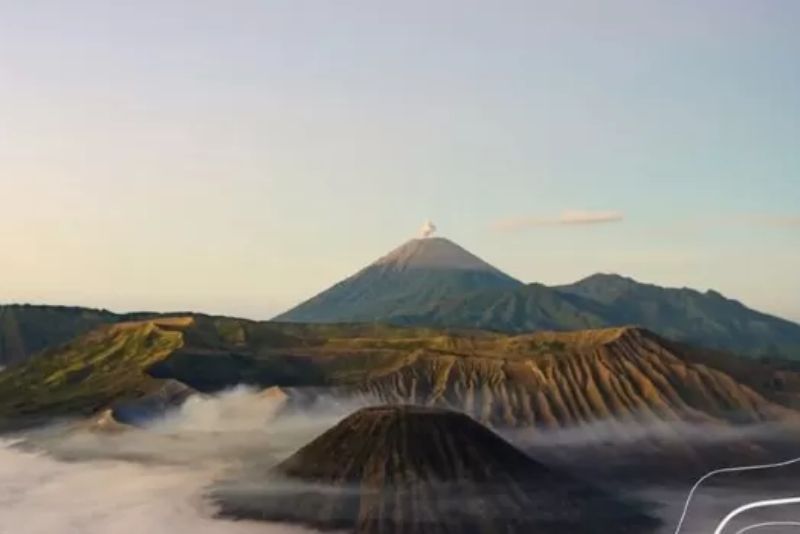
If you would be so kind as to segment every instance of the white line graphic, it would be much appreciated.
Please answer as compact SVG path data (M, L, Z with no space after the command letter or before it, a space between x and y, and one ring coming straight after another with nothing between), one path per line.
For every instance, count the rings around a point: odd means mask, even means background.
M772 527L788 526L789 527L800 527L800 522L788 521L780 521L776 522L765 522L751 525L747 526L736 532L736 534L742 534L758 529Z
M680 534L684 522L692 499L696 491L703 482L716 475L726 473L738 472L776 468L789 466L800 462L800 458L793 459L776 463L737 467L722 468L714 470L701 477L694 485L691 489L688 495L680 518L674 534Z
M714 532L714 534L721 534L728 523L738 515L744 512L754 509L793 504L800 504L800 497L792 497L788 498L777 499L758 501L741 506L737 508L727 515L720 523Z

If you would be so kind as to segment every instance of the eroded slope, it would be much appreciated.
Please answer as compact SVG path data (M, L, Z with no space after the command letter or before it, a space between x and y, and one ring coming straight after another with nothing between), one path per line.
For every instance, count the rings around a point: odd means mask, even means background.
M610 526L616 532L651 533L655 524L636 508L566 474L540 464L464 414L444 410L396 406L384 406L359 410L301 449L270 472L260 475L243 490L241 483L221 486L215 493L224 515L237 518L298 522L324 529L339 529L360 534L394 533L405 534L490 533L592 533L599 524ZM258 480L264 478L264 491L258 491Z
M491 425L559 427L610 419L623 421L668 420L721 423L758 422L793 419L798 372L732 357L727 360L669 342L641 329L625 328L511 336L481 332L452 332L367 325L298 325L201 317L188 317L107 326L0 375L0 416L85 414L123 401L147 395L170 379L207 393L242 383L263 387L273 386L380 399L386 402L426 404L462 410ZM773 386L777 379L785 386L778 392Z

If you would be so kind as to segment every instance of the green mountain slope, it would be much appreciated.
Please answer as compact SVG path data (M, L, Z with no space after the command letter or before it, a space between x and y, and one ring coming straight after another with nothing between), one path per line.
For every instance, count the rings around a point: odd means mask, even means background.
M101 325L117 322L120 317L108 311L76 307L24 305L0 305L0 366L6 366L27 360L31 356L47 347L58 345L87 332Z
M136 398L156 391L162 383L145 372L150 366L173 353L183 342L183 334L174 327L189 324L190 320L165 320L161 321L123 323L102 327L59 347L42 352L25 363L10 368L0 374L0 420L17 420L25 424L44 418L90 415L110 406L117 401Z
M466 411L479 420L499 426L543 425L557 427L615 418L636 422L646 418L724 423L769 421L794 416L794 406L800 406L800 375L795 368L706 353L666 341L646 331L630 328L510 335L479 332L457 333L425 329L364 325L303 325L247 321L199 316L126 323L101 328L58 348L45 351L28 362L0 373L0 420L91 414L113 406L128 405L127 414L135 420L130 403L158 392L168 382L179 382L195 390L214 391L242 383L263 387L301 388L308 393L320 387L329 394L444 407Z
M607 321L605 306L579 296L564 294L540 284L531 284L500 291L492 290L476 291L440 300L414 312L396 315L390 319L392 323L410 325L434 325L438 327L471 328L518 333L545 330L575 330L613 326L613 321Z
M688 289L673 289L644 284L617 276L597 275L573 285L554 288L535 284L500 291L496 290L475 291L438 300L414 311L406 309L382 319L393 324L458 328L477 328L509 333L613 327L635 324L674 340L755 357L800 359L800 325L750 309L740 303L713 292L702 293Z
M686 288L667 288L642 283L617 275L597 274L570 285L556 288L563 294L578 296L604 306L604 316L608 324L638 324L671 339L757 356L800 358L800 325L783 319L753 310L714 291L701 292Z

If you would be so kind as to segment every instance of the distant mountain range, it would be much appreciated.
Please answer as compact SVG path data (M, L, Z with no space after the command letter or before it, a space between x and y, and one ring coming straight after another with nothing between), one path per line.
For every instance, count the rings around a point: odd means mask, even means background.
M665 288L613 274L596 274L570 285L551 287L540 284L525 284L500 271L444 237L411 240L371 265L298 306L276 317L276 321L301 322L374 322L404 325L485 329L514 333L542 330L563 330L638 325L672 339L757 357L800 358L800 325L780 318L753 310L714 291L701 292L686 288Z
M536 283L525 284L504 273L448 239L427 238L411 240L350 277L273 319L279 322L319 323L380 323L404 326L462 329L482 329L508 333L518 333L547 330L573 330L639 325L669 339L749 356L800 360L800 325L780 318L753 310L714 291L701 292L685 288L667 288L642 283L616 274L596 274L572 284L552 287ZM0 367L22 362L43 349L64 343L101 325L158 317L165 314L149 313L116 314L109 311L74 307L23 305L0 305Z

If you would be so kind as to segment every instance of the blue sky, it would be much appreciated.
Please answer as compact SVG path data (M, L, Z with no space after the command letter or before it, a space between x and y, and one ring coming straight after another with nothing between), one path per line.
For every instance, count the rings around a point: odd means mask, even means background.
M450 237L514 276L527 281L564 283L598 271L613 271L663 285L715 288L754 307L800 320L800 5L793 0L432 2L262 0L135 2L33 0L0 4L0 300L102 305L115 309L190 309L266 318L351 273L410 237L428 216ZM613 211L615 221L558 225L564 212L581 212L588 220Z

